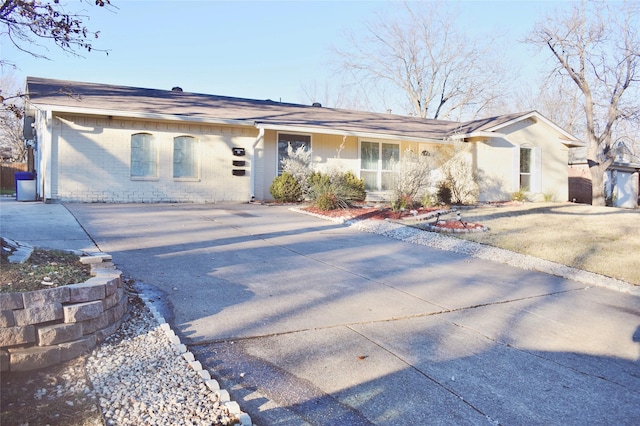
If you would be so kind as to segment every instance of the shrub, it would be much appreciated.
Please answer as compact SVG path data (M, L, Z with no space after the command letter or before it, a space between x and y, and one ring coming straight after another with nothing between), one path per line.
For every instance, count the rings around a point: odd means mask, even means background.
M391 207L393 211L398 212L396 211L401 211L414 207L414 202L412 198L411 197L407 195L403 195L396 199L391 202Z
M419 155L409 149L403 153L402 159L396 164L392 159L392 168L397 170L397 174L394 177L392 197L391 202L393 208L394 204L398 209L402 208L413 207L418 196L428 188L431 182L431 172L434 168L434 159L428 156Z
M527 188L521 188L517 191L512 193L511 196L511 200L513 201L524 202L527 198L526 194Z
M316 206L323 210L331 210L339 208L347 208L355 202L364 200L366 194L364 190L364 181L356 177L350 172L344 173L336 172L332 174L328 174L317 172L313 172L308 179L309 185L308 198L313 201Z
M437 198L433 195L428 192L423 195L423 196L421 200L421 205L424 207L431 207L436 206L438 202Z
M450 202L445 204L472 204L476 202L479 194L478 177L472 163L471 147L467 144L463 142L453 142L455 143L440 148L439 152L443 162L440 170L443 176L443 184L448 188L449 192L448 197Z
M330 176L327 174L315 171L314 171L309 174L307 179L309 184L309 189L312 191L315 186L325 186L330 184L331 182Z
M283 202L299 202L302 198L302 190L298 181L288 172L284 172L282 175L275 178L270 187L270 192L276 201Z
M447 182L441 182L438 187L436 194L436 198L438 203L444 204L446 205L450 205L452 201L452 195L451 190L446 183Z
M315 201L315 205L321 210L326 211L330 210L334 210L340 207L340 204L338 198L334 193L330 192L325 192L320 194Z
M359 178L352 172L348 171L343 176L345 184L353 194L353 201L364 201L366 197L365 185L364 180Z
M308 149L303 146L294 150L289 143L287 150L287 156L282 159L282 171L288 173L294 177L299 184L302 194L302 198L306 196L310 187L309 179L313 172L311 168L312 162L312 150Z

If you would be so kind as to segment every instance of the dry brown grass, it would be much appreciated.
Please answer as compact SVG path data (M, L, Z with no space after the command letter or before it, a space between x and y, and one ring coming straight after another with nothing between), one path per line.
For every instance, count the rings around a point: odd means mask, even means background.
M457 234L456 237L474 241L553 261L570 266L616 278L635 284L640 286L640 269L637 264L640 257L640 210L633 210L566 203L526 203L522 205L511 205L495 207L481 207L462 210L463 221L477 222L489 227L490 231L477 234Z
M0 292L20 292L37 290L84 282L91 277L90 266L81 263L77 255L57 250L51 250L35 249L28 260L23 264L9 263L4 251L0 257Z

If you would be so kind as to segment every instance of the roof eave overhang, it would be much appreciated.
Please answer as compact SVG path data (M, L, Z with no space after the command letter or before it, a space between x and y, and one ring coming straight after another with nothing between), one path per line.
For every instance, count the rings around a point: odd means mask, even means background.
M530 118L534 118L535 120L539 120L545 123L549 126L554 129L563 136L557 139L568 147L583 147L587 145L575 137L536 111L532 111L518 117L490 128L487 130L492 132L506 127L523 120Z
M496 132L482 131L478 131L476 132L454 134L449 137L454 140L462 140L472 138L499 138L507 136L501 133Z
M539 118L548 123L554 127L558 127L546 119L538 113L534 111L531 112L527 113L512 119L508 121L494 126L486 130L490 131L490 132L498 130L506 127L518 122L532 117ZM565 134L567 132L561 131Z
M363 138L369 138L387 140L429 143L447 143L446 140L431 138L427 138L403 135L396 134L382 133L367 132L348 130L337 129L325 127L303 126L299 126L265 123L255 123L255 127L259 129L305 133L317 133L342 136L351 136Z
M137 112L117 110L101 109L90 109L78 107L41 104L31 102L30 106L38 109L50 111L53 113L65 113L114 117L138 119L168 121L173 121L197 123L208 124L217 124L232 125L254 127L254 120L225 119L210 117L200 117L188 115L162 114L157 113Z
M588 144L584 142L579 140L569 140L562 138L558 138L559 142L565 145L569 148L579 148L586 147L587 145Z
M629 172L637 172L640 168L640 163L622 163L614 162L610 167L610 169Z

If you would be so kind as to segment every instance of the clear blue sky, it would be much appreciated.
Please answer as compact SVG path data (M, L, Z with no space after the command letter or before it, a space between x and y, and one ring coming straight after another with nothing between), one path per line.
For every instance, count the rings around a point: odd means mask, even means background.
M375 14L399 6L393 2L373 1L171 1L153 0L143 1L111 0L118 9L108 10L84 4L83 8L90 17L86 24L91 30L100 30L100 38L93 43L96 48L110 50L108 55L102 52L83 53L84 58L69 56L50 44L45 54L52 60L36 59L18 51L2 40L2 58L14 62L18 70L2 70L22 82L26 76L33 76L163 89L180 86L186 91L250 98L281 100L285 102L307 102L301 87L316 84L322 86L332 79L331 48L344 46L344 34L348 31L357 31L364 21L373 19ZM462 1L460 18L469 31L498 31L504 34L510 60L525 73L537 69L540 63L532 58L530 48L518 43L538 20L562 3L547 1ZM78 0L61 0L71 7L77 7Z

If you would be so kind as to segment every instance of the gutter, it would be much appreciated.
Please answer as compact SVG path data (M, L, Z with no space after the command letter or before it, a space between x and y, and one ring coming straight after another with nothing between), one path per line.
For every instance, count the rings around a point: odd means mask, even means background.
M264 137L265 129L259 127L259 133L256 139L251 148L250 157L250 201L255 201L255 169L254 164L255 154L255 150L261 141L264 141Z
M32 106L39 109L51 111L53 113L67 113L88 115L107 116L126 118L133 118L155 120L199 123L247 126L253 126L255 122L251 120L223 119L207 117L196 117L189 115L161 114L159 113L147 113L127 112L120 110L96 109L90 109L78 107L43 104L32 104Z
M342 136L350 136L368 138L390 140L398 141L399 140L411 142L438 143L448 143L441 139L417 137L411 136L383 133L362 132L356 131L349 131L337 129L332 129L324 127L293 126L287 125L269 124L267 123L255 122L255 127L259 129L282 131L287 131L301 133L318 133Z

